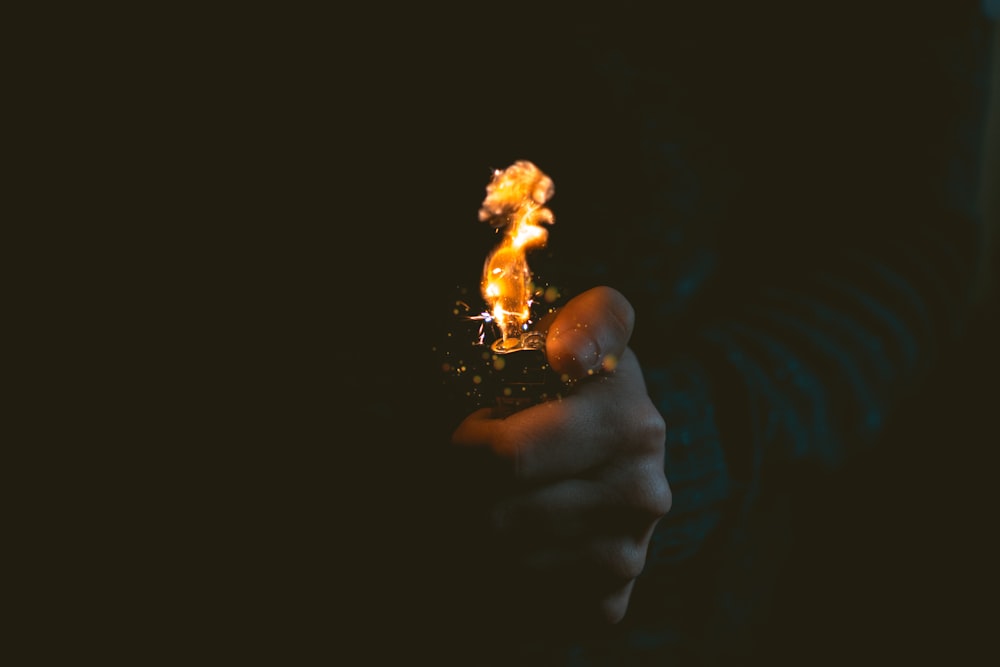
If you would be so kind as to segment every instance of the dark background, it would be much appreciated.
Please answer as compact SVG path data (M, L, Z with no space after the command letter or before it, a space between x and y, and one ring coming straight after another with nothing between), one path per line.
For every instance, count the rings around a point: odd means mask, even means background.
M713 127L751 154L791 127L813 137L815 117L770 114L767 99L784 98L801 53L820 58L820 73L836 72L837 59L822 51L865 16L851 64L882 58L896 43L893 30L939 24L943 36L963 26L915 8L897 22L895 7L843 7L819 17L779 5L676 10L665 19L632 21L633 2L614 10L585 2L572 9L584 20L570 21L544 9L499 17L384 6L317 15L262 9L221 16L182 16L128 81L151 93L136 104L149 110L142 146L155 155L155 169L130 176L136 199L163 219L155 239L170 269L160 286L168 349L157 360L165 416L154 421L171 439L172 490L154 526L165 533L150 594L168 639L210 640L221 655L310 653L341 658L349 648L406 654L407 646L449 641L448 628L434 625L433 586L410 581L434 547L423 511L440 499L421 482L438 434L426 422L441 317L457 287L473 285L492 241L475 218L490 171L523 157L541 164L556 181L551 252L597 262L604 248L583 220L609 220L634 181L624 150L632 130L606 121L624 111L573 79L573 54L562 47L572 31L607 30L641 50L661 47L688 66L689 110L702 112L690 133ZM992 480L996 441L998 299L994 292L927 385L892 425L881 450L844 474L798 488L791 559L782 565L771 617L753 626L770 664L816 664L824 658L971 657L988 648L996 594ZM761 89L732 67L744 57L766 72ZM745 26L763 24L779 37L760 41ZM906 192L906 183L889 175L884 186ZM896 66L908 63L905 49L888 57ZM814 94L824 88L819 77L804 84ZM580 169L599 155L605 169ZM790 207L806 197L790 188ZM901 117L898 140L911 138ZM910 73L902 88L920 83Z

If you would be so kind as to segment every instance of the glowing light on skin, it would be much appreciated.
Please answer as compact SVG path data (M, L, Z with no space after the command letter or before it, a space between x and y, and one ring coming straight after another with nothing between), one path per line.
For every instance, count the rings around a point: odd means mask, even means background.
M528 250L543 247L547 243L548 231L542 224L554 224L554 214L543 205L554 195L554 182L530 161L520 160L503 170L495 170L479 212L479 221L488 221L495 229L505 228L504 238L486 258L481 283L481 291L489 309L485 316L496 322L502 338L494 344L501 350L515 348L520 344L520 338L530 322L533 290L533 275L525 257Z

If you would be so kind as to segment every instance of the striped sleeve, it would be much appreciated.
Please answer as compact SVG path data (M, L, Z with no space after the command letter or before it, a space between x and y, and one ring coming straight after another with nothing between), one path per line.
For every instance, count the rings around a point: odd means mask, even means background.
M903 213L911 219L884 225L872 212L871 228L906 229L904 233L858 235L852 240L816 253L812 259L769 272L767 278L752 286L739 286L739 297L718 306L717 313L684 324L690 330L671 340L670 345L686 355L647 369L649 391L668 424L666 471L675 494L670 517L659 529L652 556L664 562L696 555L728 512L745 513L785 475L806 471L834 471L876 447L910 398L923 390L925 379L960 342L975 292L983 231L976 211L947 205L947 198L927 197Z

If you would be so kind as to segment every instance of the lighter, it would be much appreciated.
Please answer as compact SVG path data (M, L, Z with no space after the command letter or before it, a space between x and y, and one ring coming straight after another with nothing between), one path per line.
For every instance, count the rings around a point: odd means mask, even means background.
M491 347L496 384L496 405L494 409L497 416L504 417L534 404L559 397L566 386L548 363L545 350L545 337L543 333L529 330L517 338L496 341Z

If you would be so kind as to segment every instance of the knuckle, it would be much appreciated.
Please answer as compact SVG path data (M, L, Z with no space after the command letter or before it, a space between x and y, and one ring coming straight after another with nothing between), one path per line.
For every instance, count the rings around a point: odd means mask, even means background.
M657 469L659 474L653 476L649 484L649 490L647 495L649 503L647 507L652 516L658 519L666 515L670 510L672 506L672 492L665 475L661 469Z
M637 468L620 492L620 500L623 505L630 510L654 521L659 519L668 513L672 505L672 493L662 466L658 463L649 462Z
M665 448L666 432L666 424L662 414L651 404L646 412L646 418L642 421L643 427L642 434L645 440L649 442L655 451L659 452Z
M641 573L645 564L645 553L634 544L626 540L618 540L607 546L602 556L602 566L614 578L623 581L629 581L638 577Z
M658 458L665 449L666 431L666 424L660 412L650 403L645 410L630 418L631 439L638 453L647 454Z
M617 592L601 601L600 606L600 610L604 620L611 625L617 624L624 619L627 611L629 599L628 592Z

